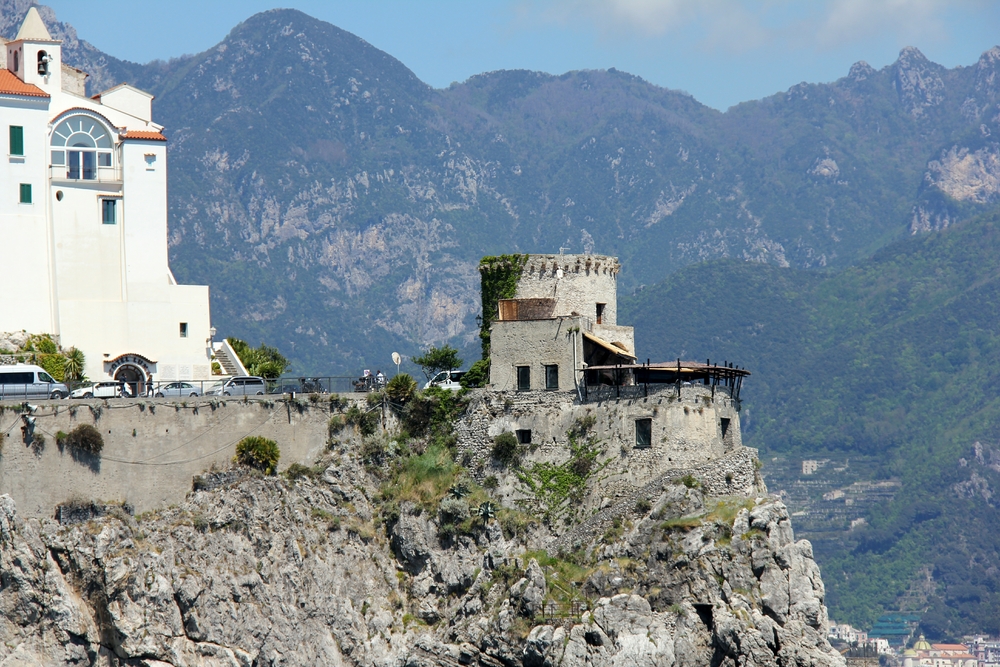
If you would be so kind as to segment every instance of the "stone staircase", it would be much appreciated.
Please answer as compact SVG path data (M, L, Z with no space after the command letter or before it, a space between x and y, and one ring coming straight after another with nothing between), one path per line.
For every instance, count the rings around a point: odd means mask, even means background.
M226 339L213 343L213 351L215 356L215 360L219 363L223 371L223 375L230 376L242 376L249 375L235 351Z

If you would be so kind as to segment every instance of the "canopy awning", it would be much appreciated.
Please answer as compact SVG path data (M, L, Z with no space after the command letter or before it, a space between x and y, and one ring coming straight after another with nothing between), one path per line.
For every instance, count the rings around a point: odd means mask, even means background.
M625 349L614 344L606 341L590 333L582 332L585 339L616 355L629 359L635 360L636 356Z

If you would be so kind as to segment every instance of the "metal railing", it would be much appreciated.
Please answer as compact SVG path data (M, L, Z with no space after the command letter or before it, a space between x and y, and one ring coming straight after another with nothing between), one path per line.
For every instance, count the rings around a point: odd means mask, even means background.
M731 388L721 385L704 385L699 382L694 383L688 382L675 383L650 383L627 385L581 385L582 401L586 403L622 399L634 399L647 397L662 392L668 391L676 393L690 387L702 387L713 390L713 393L722 394L728 397L732 396Z
M243 396L297 394L322 394L368 392L384 388L384 381L381 385L375 377L337 376L290 376L264 380L263 385L256 383L250 384L230 383L229 377L212 380L178 380L146 382L128 382L111 380L57 383L0 384L0 401L44 400L51 398L81 398L119 398L123 399L162 398L188 399L203 396Z

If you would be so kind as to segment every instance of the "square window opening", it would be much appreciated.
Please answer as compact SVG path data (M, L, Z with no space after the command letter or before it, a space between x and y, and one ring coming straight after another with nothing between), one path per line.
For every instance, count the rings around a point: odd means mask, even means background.
M523 445L527 445L531 444L532 432L530 429L516 429L515 433L518 443Z
M184 338L188 337L188 323L184 322L179 323L179 331L180 337Z
M596 303L596 324L602 324L603 322L604 313L606 305L605 303Z
M558 375L558 365L544 365L545 377L545 386L546 390L556 390L559 388Z
M637 448L648 448L652 446L652 418L635 419L636 445Z
M528 391L531 389L530 378L530 366L516 366L517 374L517 391Z
M19 195L19 199L20 203L25 204L32 204L32 188L31 184L20 184Z
M9 128L9 154L12 156L24 156L24 139L23 126L15 126L11 125Z
M102 220L102 224L113 225L117 223L117 201L114 199L101 199Z

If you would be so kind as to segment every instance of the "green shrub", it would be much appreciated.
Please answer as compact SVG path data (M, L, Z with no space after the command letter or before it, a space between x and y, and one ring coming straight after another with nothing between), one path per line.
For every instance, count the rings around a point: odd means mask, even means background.
M71 446L93 454L98 455L102 452L104 444L103 438L101 434L94 426L87 424L81 424L65 435L64 441Z
M483 484L484 488L491 491L497 489L499 485L498 477L491 475L484 479Z
M248 436L237 443L235 462L261 471L268 475L275 473L280 455L279 447L275 441L259 436Z
M338 393L334 393L329 395L329 404L331 410L342 410L347 406L350 401L346 398L342 398Z
M496 436L493 441L492 456L505 465L516 462L520 455L519 444L515 435L510 432L505 432Z
M378 428L380 421L379 414L375 411L364 411L355 404L350 407L344 414L344 420L346 423L356 427L362 436L370 436L374 434Z
M489 381L489 377L490 359L483 359L474 363L461 379L460 383L463 388L480 388L485 386Z
M468 518L470 514L468 503L464 499L449 497L442 500L439 506L439 511L441 522L453 524L461 522Z
M690 488L695 488L701 485L699 482L692 474L687 474L680 479L680 481L685 487Z
M303 478L310 478L314 479L321 475L324 470L322 466L311 467L295 462L290 465L283 473L286 478L290 480L295 480Z
M409 402L413 397L417 388L417 382L409 375L404 373L395 376L387 383L385 392L390 401L401 406Z
M635 507L635 511L640 514L645 514L649 512L652 508L652 504L649 499L644 498L640 498L636 503Z

